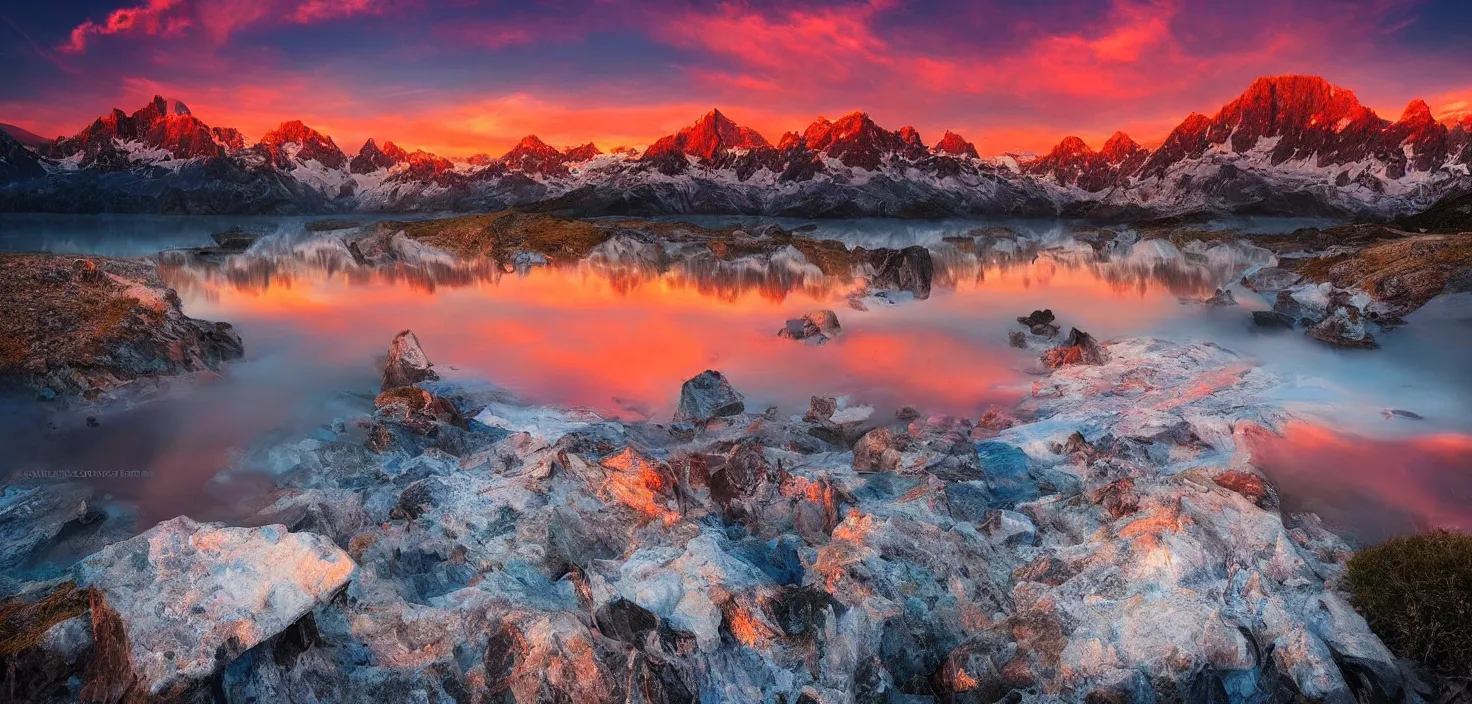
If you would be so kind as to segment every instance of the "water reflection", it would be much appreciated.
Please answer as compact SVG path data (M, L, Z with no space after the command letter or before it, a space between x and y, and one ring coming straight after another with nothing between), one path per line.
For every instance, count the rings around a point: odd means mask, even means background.
M1391 536L1435 528L1472 529L1472 436L1461 434L1438 434L1398 438L1373 438L1305 424L1293 424L1281 439L1274 438L1254 450L1255 459L1283 493L1285 511L1303 510L1318 513L1327 523L1347 529L1353 537L1372 543Z
M374 364L395 332L412 327L445 377L490 380L535 402L585 406L624 418L669 418L683 380L709 367L723 370L756 411L773 404L786 413L801 412L812 394L847 394L889 413L905 403L926 411L975 417L992 404L1012 405L1031 388L1034 355L1006 345L1016 317L1039 307L1056 310L1064 326L1078 326L1103 339L1127 335L1213 340L1289 378L1327 380L1290 384L1284 402L1318 405L1320 419L1343 432L1347 444L1307 443L1302 429L1266 454L1286 498L1351 528L1363 521L1371 538L1425 523L1461 525L1450 497L1465 497L1465 460L1424 444L1426 437L1466 438L1468 390L1456 354L1466 321L1413 326L1416 339L1388 336L1381 354L1344 355L1294 335L1256 335L1243 310L1180 305L1180 298L1204 298L1273 255L1249 244L1174 245L1091 228L1034 230L974 227L884 240L866 234L865 245L903 246L905 237L925 242L935 262L934 289L928 301L850 309L849 298L864 289L864 270L826 274L791 247L727 260L699 246L674 250L624 237L608 241L581 263L564 267L461 261L419 250L385 266L364 266L338 238L285 231L264 239L244 254L205 260L178 251L161 256L160 272L194 317L232 321L246 342L247 359L200 389L92 427L46 431L20 420L8 426L19 460L41 467L151 470L155 479L105 487L141 503L144 522L186 513L208 517L261 492L244 487L233 497L208 496L201 492L215 472L243 461L245 446L309 434L316 426L367 408L377 384ZM846 332L832 343L812 348L775 336L784 320L818 308L836 309ZM1366 426L1386 427L1378 412L1407 398L1427 420L1393 427L1420 436L1360 441ZM1405 456L1415 458L1387 484L1375 468Z

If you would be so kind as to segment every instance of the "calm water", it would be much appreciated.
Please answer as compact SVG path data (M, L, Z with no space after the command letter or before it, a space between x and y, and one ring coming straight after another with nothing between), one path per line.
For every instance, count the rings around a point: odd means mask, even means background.
M587 406L622 417L668 419L682 380L710 367L722 370L753 406L800 411L812 394L846 394L886 411L901 405L974 417L993 404L1011 405L1029 391L1034 356L1006 345L1015 317L1043 307L1102 339L1130 334L1216 342L1255 359L1291 380L1281 399L1311 422L1296 428L1263 459L1291 507L1306 507L1369 540L1434 524L1472 527L1472 374L1463 361L1472 337L1472 302L1425 309L1406 327L1382 338L1384 349L1369 353L1339 353L1297 335L1260 335L1244 311L1267 307L1257 295L1238 289L1239 308L1213 309L1180 303L1180 297L1204 297L1270 256L1251 246L1181 252L1159 241L1124 246L1101 256L1085 242L1086 228L1060 222L1013 222L1021 241L978 256L943 239L994 222L823 221L815 234L869 247L925 244L937 258L936 286L930 300L851 310L844 298L852 286L797 267L744 262L717 266L678 265L662 273L625 257L598 257L577 267L504 274L490 267L429 262L373 272L354 268L339 241L302 232L303 219L246 219L247 229L273 233L246 254L215 267L165 265L163 273L192 316L232 322L246 342L247 356L222 378L174 399L86 426L42 429L26 401L8 408L10 443L25 466L151 469L154 480L109 484L108 489L139 502L146 520L244 510L253 489L208 495L204 483L220 469L240 464L241 446L300 434L369 404L378 382L374 364L395 332L412 327L444 377L491 380L537 402ZM0 247L125 255L207 243L209 234L243 219L0 216ZM784 319L823 307L837 310L846 334L819 348L775 337ZM1263 232L1288 230L1311 221L1236 223ZM1386 419L1390 407L1415 411L1425 420Z

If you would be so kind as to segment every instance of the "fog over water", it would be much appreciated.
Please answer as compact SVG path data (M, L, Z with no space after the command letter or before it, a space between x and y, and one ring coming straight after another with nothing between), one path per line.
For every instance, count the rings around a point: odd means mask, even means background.
M586 406L623 417L669 419L683 380L707 368L721 369L748 398L748 408L800 412L813 394L846 394L888 412L907 403L929 412L977 416L992 404L1011 405L1031 391L1036 356L1006 344L1017 316L1051 307L1065 330L1074 325L1102 339L1141 335L1211 341L1250 358L1286 379L1278 400L1304 421L1260 454L1260 462L1283 491L1285 508L1308 508L1365 541L1438 524L1472 528L1472 384L1472 300L1439 300L1408 318L1411 324L1383 335L1378 351L1339 351L1294 333L1266 334L1253 328L1248 311L1268 307L1261 297L1234 284L1244 272L1272 261L1270 252L1246 245L1179 250L1165 242L1149 241L1096 251L1087 224L1043 221L827 221L810 234L871 248L924 244L937 260L932 298L852 311L845 298L854 286L789 262L685 262L660 272L631 257L601 256L575 267L504 273L494 267L433 260L376 271L356 268L338 238L304 232L304 218L213 218L0 216L0 247L129 256L209 243L208 234L236 224L270 235L245 254L211 267L166 258L160 273L178 290L189 316L232 322L246 344L246 358L215 378L145 407L102 417L98 428L87 427L82 416L60 418L48 429L33 400L9 398L0 405L12 469L123 469L152 471L151 479L98 480L118 496L138 501L143 522L189 513L197 518L228 518L247 510L269 489L269 480L209 483L222 468L272 471L270 454L245 450L296 436L370 406L378 385L375 364L395 332L411 327L445 378L490 381L535 402ZM821 307L836 310L846 333L826 346L805 346L774 335L784 320ZM1023 236L977 255L944 238L1004 223ZM1181 298L1205 298L1221 285L1232 286L1241 307L1215 308L1181 303ZM1253 232L1280 232L1323 222L1262 220L1219 224ZM1422 420L1386 413L1393 408L1416 413ZM685 218L710 225L730 218Z

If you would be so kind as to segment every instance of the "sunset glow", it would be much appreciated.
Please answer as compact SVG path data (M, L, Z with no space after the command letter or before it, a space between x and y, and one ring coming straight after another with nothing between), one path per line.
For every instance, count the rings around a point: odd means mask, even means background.
M1412 98L1425 98L1439 119L1468 114L1468 43L1451 29L1470 9L1451 0L1384 0L1348 3L1250 1L1224 6L1199 0L1059 0L1030 4L935 2L766 3L605 2L571 6L420 2L409 0L110 0L44 8L18 7L3 14L1 60L14 69L0 94L0 120L47 137L72 134L116 106L131 111L156 94L184 101L207 124L239 128L251 142L283 120L299 119L330 136L351 155L369 136L451 157L501 153L532 132L551 145L644 146L715 107L773 140L818 118L864 109L889 130L912 124L930 144L951 129L976 143L983 155L1048 150L1065 135L1077 135L1096 148L1117 129L1152 147L1190 112L1212 112L1261 74L1314 73L1354 90L1363 102L1392 120Z

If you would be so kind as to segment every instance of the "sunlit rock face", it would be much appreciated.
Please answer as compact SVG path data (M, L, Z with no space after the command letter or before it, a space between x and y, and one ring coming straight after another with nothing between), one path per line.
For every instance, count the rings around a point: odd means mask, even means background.
M79 563L75 569L76 585L93 590L92 613L94 638L106 670L87 683L89 697L108 701L132 691L165 699L186 698L203 689L236 657L288 628L344 588L357 565L328 539L309 533L288 533L280 526L249 529L199 523L183 517L164 522L132 539L111 545Z

